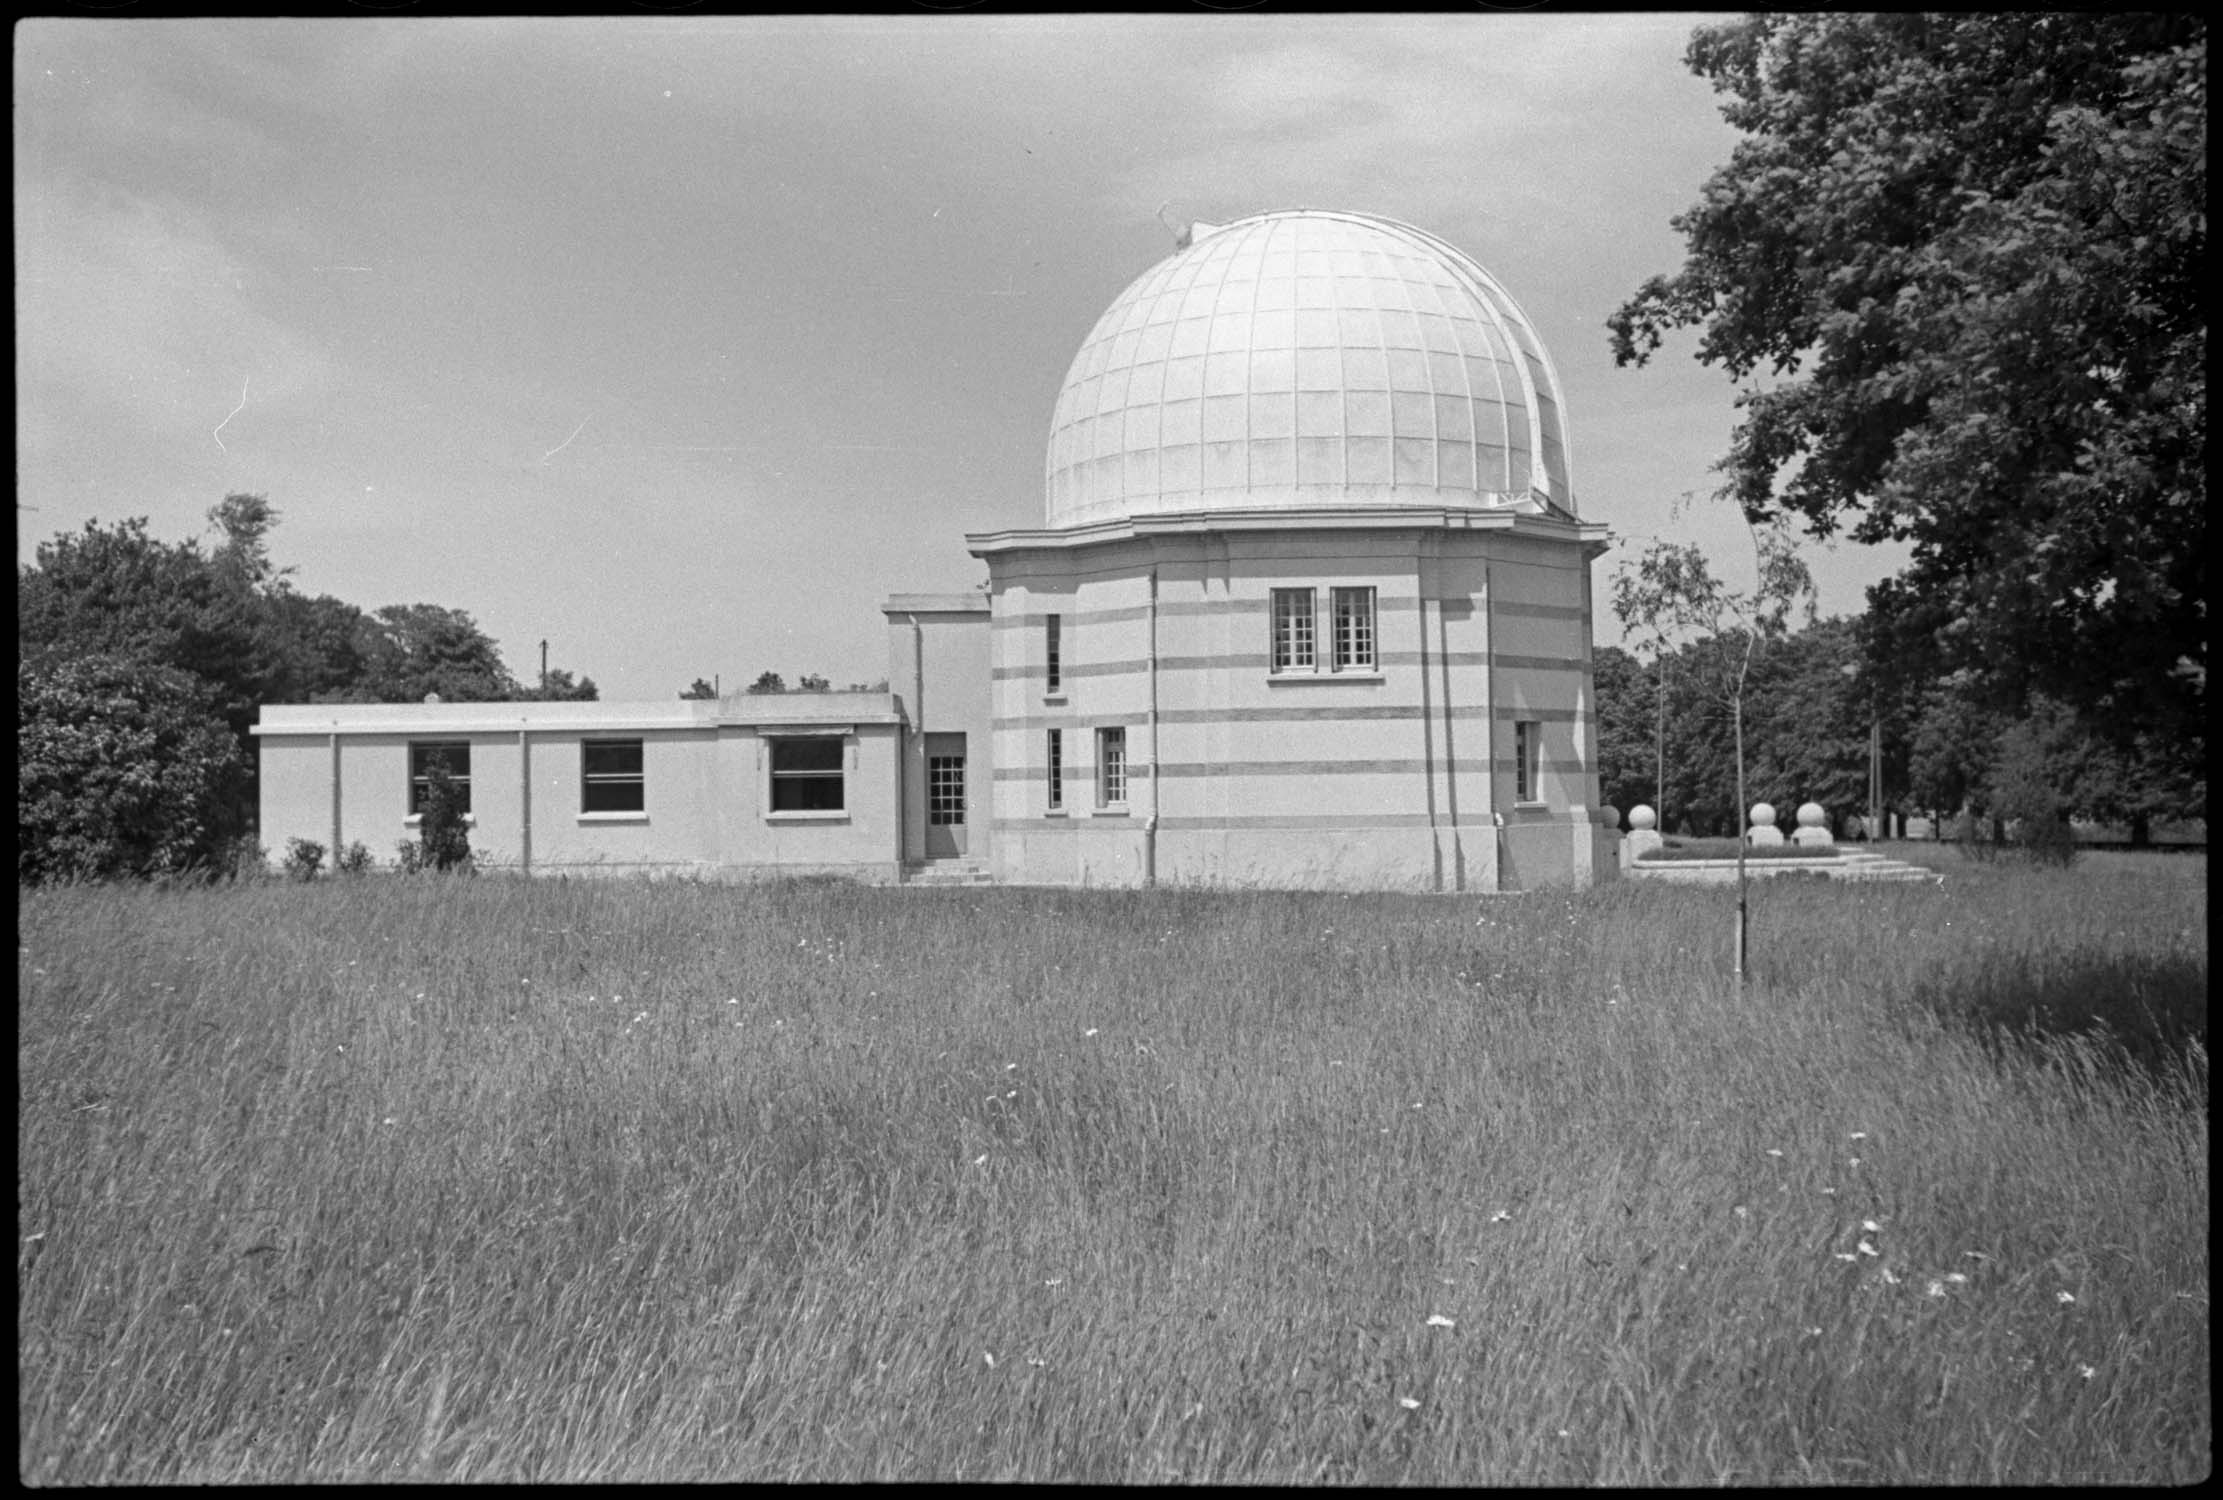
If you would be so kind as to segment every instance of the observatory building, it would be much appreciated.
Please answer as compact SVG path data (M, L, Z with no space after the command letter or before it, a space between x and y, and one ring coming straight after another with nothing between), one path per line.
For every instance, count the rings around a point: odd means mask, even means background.
M409 834L433 753L465 775L481 862L533 870L751 875L833 871L886 880L963 878L1075 885L1201 884L1482 891L1587 883L1613 874L1597 812L1590 571L1607 533L1577 516L1560 386L1539 334L1499 282L1450 244L1407 225L1360 214L1297 209L1190 228L1175 251L1118 296L1082 342L1057 396L1049 433L1043 527L968 535L990 574L985 593L888 598L889 692L731 696L712 702L269 706L262 712L262 837L388 848Z

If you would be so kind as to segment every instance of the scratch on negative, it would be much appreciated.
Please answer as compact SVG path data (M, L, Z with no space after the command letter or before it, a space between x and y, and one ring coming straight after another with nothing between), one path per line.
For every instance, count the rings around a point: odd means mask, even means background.
M221 451L229 452L227 448L222 444L220 434L222 427L243 410L251 377L244 379L239 405L222 421L212 433Z
M586 418L579 425L570 436L565 439L563 443L543 454L541 463L546 464L548 460L568 446L581 432L586 424Z

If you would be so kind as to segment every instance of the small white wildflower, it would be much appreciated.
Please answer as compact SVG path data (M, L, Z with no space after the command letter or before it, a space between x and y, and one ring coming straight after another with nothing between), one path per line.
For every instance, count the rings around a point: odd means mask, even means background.
M1871 1218L1862 1221L1861 1228L1869 1233L1880 1233L1880 1224Z
M1963 1258L1971 1259L1982 1262L1991 1258L1984 1253L1971 1250L1963 1253Z
M1764 1153L1771 1158L1781 1158L1784 1154L1780 1149L1770 1148Z
M1733 1214L1740 1219L1748 1217L1748 1209L1742 1204L1733 1206Z
M1925 1289L1927 1296L1934 1298L1943 1297L1945 1293L1945 1283L1940 1280L1930 1280Z
M1843 1252L1836 1252L1833 1257L1841 1261L1849 1262L1853 1262L1857 1260L1857 1256L1851 1253Z
M2064 1305L2073 1304L2077 1299L2069 1291L2061 1290L2056 1293L2057 1302Z
M1456 1328L1455 1320L1440 1314L1431 1314L1426 1321L1426 1326L1449 1329Z
M2079 1364L2078 1368L2080 1376L2087 1380L2094 1378L2097 1372L2093 1366L2086 1364Z
M1416 1399L1408 1397L1399 1397L1400 1406L1408 1410L1417 1409L1421 1403Z
M1943 1280L1949 1284L1958 1285L1967 1284L1968 1278L1964 1273L1954 1272L1946 1274Z
M975 1158L972 1164L976 1167L983 1166L989 1159L987 1152Z
M1823 1329L1819 1326L1810 1326L1805 1329L1805 1333L1810 1337L1820 1337L1823 1333Z
M1046 1367L1046 1361L1042 1359L1033 1357L1028 1357L1026 1362L1030 1367L1041 1368Z
M1826 1186L1819 1189L1820 1193L1826 1196L1835 1196L1838 1190L1832 1186Z
M1853 1157L1849 1159L1849 1165L1854 1168L1858 1168L1861 1164L1861 1158L1857 1157Z
M1056 1278L1045 1280L1044 1285L1049 1288L1054 1288L1061 1285L1063 1278Z
M1855 1141L1865 1140L1867 1137L1867 1133L1863 1131L1855 1131L1850 1133L1848 1139Z
M1492 1224L1509 1220L1511 1216L1509 1211L1502 1208L1494 1212L1490 1220Z
M1877 1256L1881 1253L1866 1239L1861 1239L1856 1246L1856 1250L1861 1254L1873 1257Z
M992 1352L984 1351L983 1357L985 1363L988 1368L993 1369L996 1365L996 1361Z
M1084 1032L1084 1037L1093 1037L1099 1034L1099 1028L1091 1027Z
M1898 1284L1900 1278L1886 1266L1880 1269L1880 1279L1888 1284Z

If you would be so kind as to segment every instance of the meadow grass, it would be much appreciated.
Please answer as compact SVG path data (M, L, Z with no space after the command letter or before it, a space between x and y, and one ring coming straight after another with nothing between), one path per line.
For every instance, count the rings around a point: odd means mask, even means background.
M702 1479L1655 1483L2194 1481L2210 1468L2205 858L2090 858L2068 871L1968 865L1937 849L1947 884L1756 888L1753 981L1731 981L1727 890L1636 885L1501 898L380 878L174 891L110 887L19 894L19 1475L25 1482Z

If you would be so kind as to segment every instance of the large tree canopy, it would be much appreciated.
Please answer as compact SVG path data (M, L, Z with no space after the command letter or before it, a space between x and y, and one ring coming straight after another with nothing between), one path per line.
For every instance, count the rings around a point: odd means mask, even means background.
M1873 597L1878 612L1927 643L1934 669L1977 668L1994 699L2018 709L2039 689L2121 734L2201 738L2206 658L2204 485L2205 22L2189 14L1767 15L1701 27L1685 61L1726 97L1722 112L1746 136L1675 225L1689 248L1680 272L1650 279L1610 320L1617 360L1641 365L1673 328L1702 328L1698 357L1740 382L1740 421L1723 464L1726 491L1755 520L1788 511L1818 534L1911 544L1907 573Z

